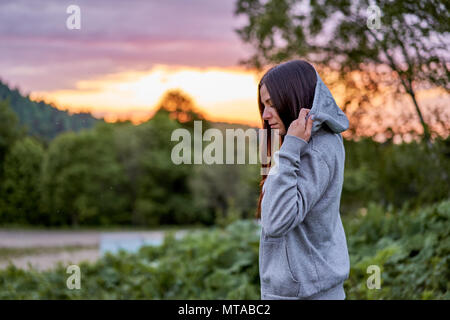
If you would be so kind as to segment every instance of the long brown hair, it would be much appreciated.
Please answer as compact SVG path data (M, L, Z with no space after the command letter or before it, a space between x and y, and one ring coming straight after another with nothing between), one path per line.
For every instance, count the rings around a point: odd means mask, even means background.
M266 147L267 156L271 157L271 130L268 121L263 120L264 105L261 100L260 93L261 86L265 84L273 104L284 125L287 130L292 121L298 118L301 109L306 108L310 109L312 107L317 79L316 73L314 67L306 61L297 59L282 63L271 68L264 74L259 83L258 88L258 105L262 122L263 129L266 129L267 135L267 142ZM261 204L263 196L263 185L268 175L263 174L260 183L260 194L256 214L256 218L261 218ZM263 170L268 170L271 166L271 161L267 164L261 164ZM284 140L284 136L281 136L281 144Z

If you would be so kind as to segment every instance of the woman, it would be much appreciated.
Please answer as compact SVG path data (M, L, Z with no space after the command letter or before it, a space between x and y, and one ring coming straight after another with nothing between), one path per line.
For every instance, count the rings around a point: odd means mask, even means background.
M258 90L258 105L265 129L277 129L281 139L281 146L278 152L277 171L263 176L261 183L261 193L257 213L262 225L259 262L262 299L345 299L343 284L348 277L350 265L345 233L340 217L340 200L343 182L345 152L341 132L348 128L349 123L345 114L340 110L330 92L313 67L304 60L292 60L271 68L261 79ZM270 130L268 130L267 151L270 156Z

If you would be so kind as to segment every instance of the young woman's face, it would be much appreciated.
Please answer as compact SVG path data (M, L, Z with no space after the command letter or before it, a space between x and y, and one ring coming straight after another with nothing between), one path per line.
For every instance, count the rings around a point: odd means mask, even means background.
M275 108L272 104L269 93L264 83L260 89L260 97L262 102L264 106L264 111L262 116L263 120L267 121L271 129L278 129L280 135L286 135L286 129Z

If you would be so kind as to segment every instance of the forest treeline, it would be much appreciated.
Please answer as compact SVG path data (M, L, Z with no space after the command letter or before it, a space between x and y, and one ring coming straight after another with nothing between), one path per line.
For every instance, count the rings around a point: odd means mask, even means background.
M85 128L92 128L97 122L104 121L94 117L89 113L85 112L70 114L66 111L57 109L56 107L43 101L33 101L27 96L23 96L18 89L12 89L5 83L0 80L0 100L8 100L11 108L16 114L20 124L27 133L40 139L47 142L51 140L61 133L69 131L78 131Z
M92 128L62 133L48 143L26 134L8 100L0 102L0 224L4 226L16 225L71 226L98 226L115 225L152 226L175 224L202 224L209 225L229 219L254 217L259 191L260 170L258 165L175 165L171 160L171 150L177 142L170 139L174 129L184 128L192 132L194 120L203 120L203 130L216 126L224 130L224 126L209 122L192 107L192 102L177 91L167 94L156 113L150 120L138 125L127 122L112 123L98 122ZM346 156L345 176L341 205L341 214L346 215L373 202L385 207L419 206L449 198L450 172L450 139L436 138L431 146L421 142L395 144L390 140L380 144L367 137L358 141L345 140Z

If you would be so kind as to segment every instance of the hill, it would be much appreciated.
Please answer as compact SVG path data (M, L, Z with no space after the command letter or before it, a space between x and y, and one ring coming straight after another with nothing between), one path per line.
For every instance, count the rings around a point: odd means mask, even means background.
M60 133L68 131L78 131L85 128L91 128L99 121L104 121L93 117L90 113L78 113L70 114L68 111L60 110L53 106L42 101L33 101L27 96L22 95L18 89L12 89L5 83L0 80L0 100L9 100L10 108L17 114L20 124L26 128L28 134L38 137L46 141L50 141Z

